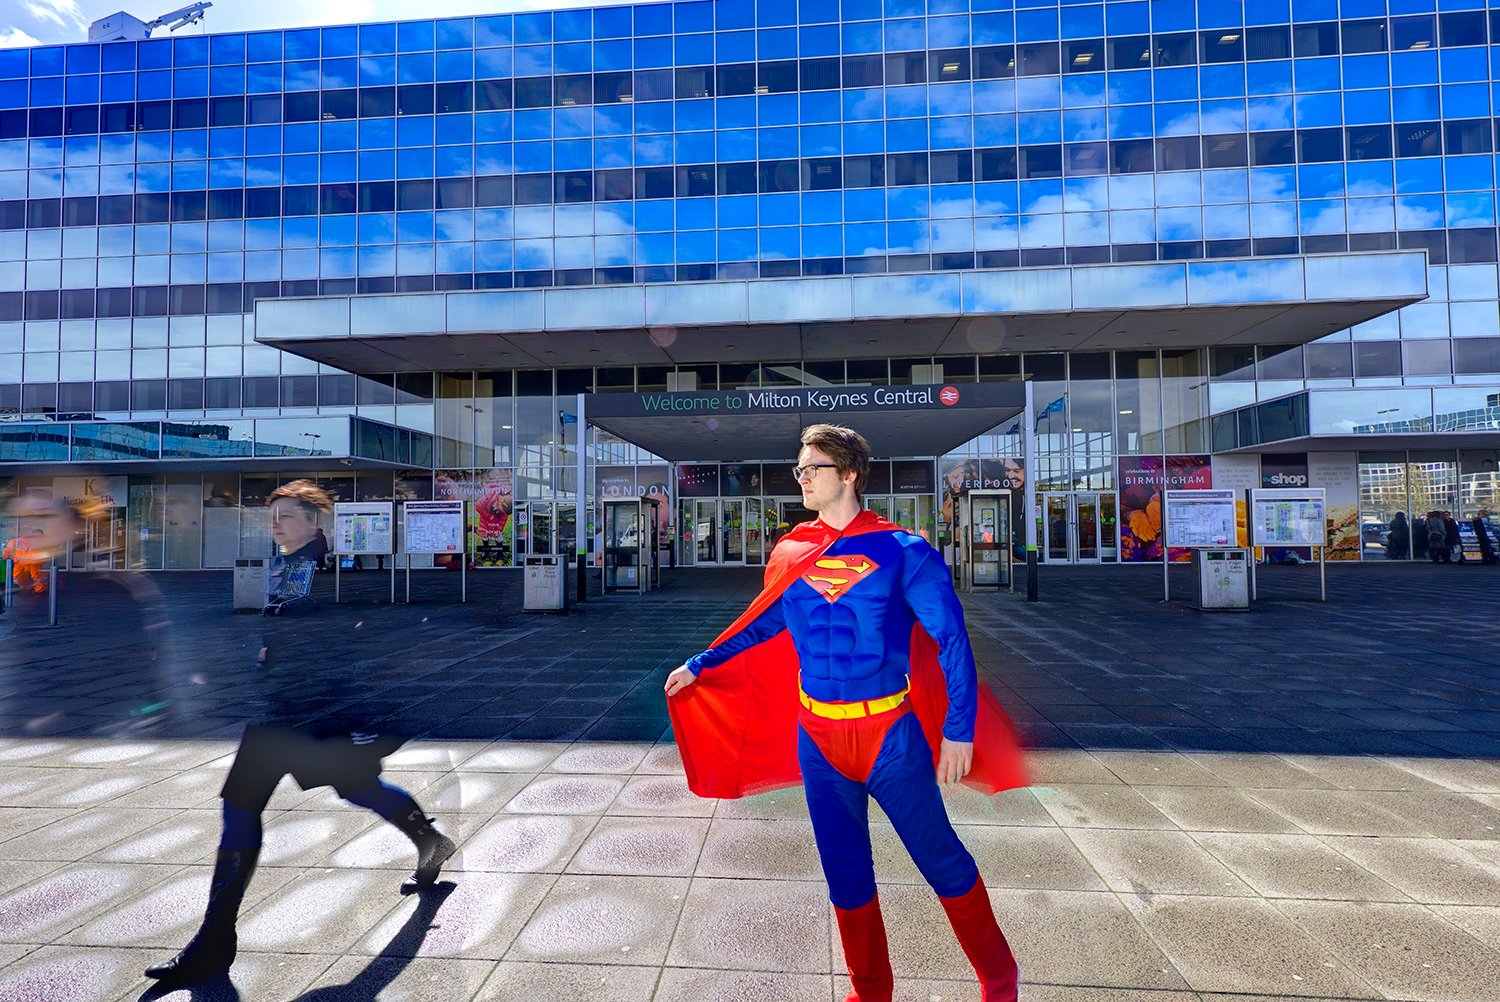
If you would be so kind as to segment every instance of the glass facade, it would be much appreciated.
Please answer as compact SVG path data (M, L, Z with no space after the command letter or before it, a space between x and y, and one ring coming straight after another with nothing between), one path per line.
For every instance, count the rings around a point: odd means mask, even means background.
M335 452L445 470L512 470L517 496L566 493L575 444L565 405L574 393L724 386L912 381L913 370L951 381L1028 378L1036 382L1041 437L1035 483L1043 489L1113 491L1119 455L1214 454L1300 436L1493 432L1500 375L1496 194L1500 13L1479 0L886 0L882 2L702 1L0 50L0 415L0 463L20 476L28 463L224 458L298 456L300 421L356 415ZM1304 344L1017 353L1012 344L961 356L599 368L580 358L542 368L351 374L256 342L252 303L265 298L1032 268L1113 263L1310 256L1399 249L1427 252L1428 299ZM1359 462L1362 497L1418 490L1466 509L1475 493L1455 442L1443 480L1420 452ZM654 458L600 436L589 449L594 463L652 463ZM1000 428L958 450L962 456L1015 456L1018 444ZM250 439L170 429L255 422Z

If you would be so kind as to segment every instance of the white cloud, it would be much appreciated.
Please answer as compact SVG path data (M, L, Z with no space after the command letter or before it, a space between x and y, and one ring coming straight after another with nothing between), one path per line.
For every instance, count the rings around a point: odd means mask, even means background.
M23 8L39 21L49 22L66 29L85 27L89 22L75 0L23 0Z
M0 48L27 47L41 44L40 40L30 35L18 27L0 28Z

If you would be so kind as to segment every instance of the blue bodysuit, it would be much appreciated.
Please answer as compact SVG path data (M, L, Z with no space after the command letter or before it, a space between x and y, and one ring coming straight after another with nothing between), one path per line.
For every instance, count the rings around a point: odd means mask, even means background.
M973 741L977 696L976 667L950 571L938 552L920 537L903 531L876 531L841 537L762 614L734 636L686 662L696 675L788 629L799 657L802 694L822 703L860 703L905 691L913 626L919 623L937 644L949 701L942 737L959 742ZM798 756L817 844L835 907L857 909L874 900L876 890L868 822L868 797L875 797L925 877L940 897L953 898L971 890L979 876L973 860L951 828L936 781L931 748L909 703L861 719L831 720L804 709L799 719Z

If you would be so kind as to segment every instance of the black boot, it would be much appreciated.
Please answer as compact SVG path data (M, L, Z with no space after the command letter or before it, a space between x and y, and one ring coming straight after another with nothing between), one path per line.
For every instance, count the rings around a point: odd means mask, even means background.
M212 980L227 973L235 958L237 946L236 921L246 888L255 870L260 850L256 848L247 850L220 850L217 856L207 905L202 925L186 947L176 956L165 963L147 968L144 975L167 984L188 984Z
M392 822L412 840L418 852L418 864L413 874L402 883L400 890L402 894L411 894L433 885L437 879L443 865L456 851L455 841L439 833L434 826L434 819L426 818L418 808L394 818Z

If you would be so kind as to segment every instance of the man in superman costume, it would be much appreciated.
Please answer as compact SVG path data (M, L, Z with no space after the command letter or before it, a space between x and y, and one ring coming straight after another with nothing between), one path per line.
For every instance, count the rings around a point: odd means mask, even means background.
M939 899L980 981L985 1002L1015 1002L1019 972L972 857L960 842L945 812L938 783L965 782L988 793L1026 785L1019 747L993 694L979 684L961 610L946 563L927 542L860 506L868 473L869 446L856 431L835 425L813 425L803 432L796 474L806 506L820 517L793 530L777 545L768 564L765 590L711 647L673 671L666 683L669 710L691 790L703 797L734 798L802 781L853 987L849 1002L890 1002L893 976L875 882L868 822L868 797L875 798Z

